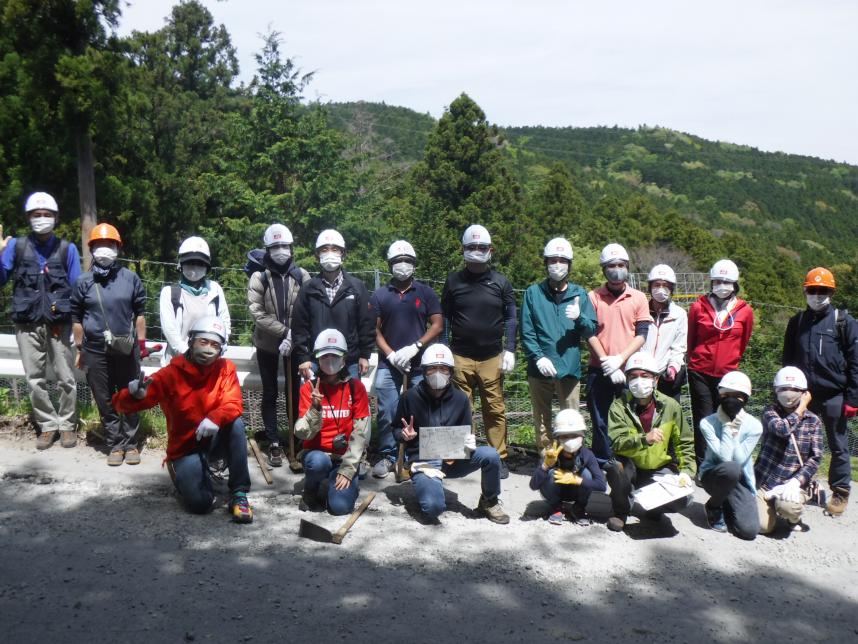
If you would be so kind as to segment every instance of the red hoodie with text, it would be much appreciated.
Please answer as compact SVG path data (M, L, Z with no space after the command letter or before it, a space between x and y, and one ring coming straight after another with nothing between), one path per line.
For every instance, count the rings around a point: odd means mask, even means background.
M754 322L753 310L747 302L737 298L734 306L722 320L716 322L716 313L707 295L703 295L691 305L688 315L688 369L714 377L720 377L729 372L737 369L751 336Z

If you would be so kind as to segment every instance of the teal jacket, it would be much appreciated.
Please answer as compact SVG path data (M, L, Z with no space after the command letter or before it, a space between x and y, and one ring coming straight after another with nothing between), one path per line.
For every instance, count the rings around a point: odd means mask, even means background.
M527 361L527 376L543 378L536 367L537 359L548 356L557 371L556 378L573 377L581 380L581 364L580 343L593 335L597 327L596 315L586 291L579 285L569 283L560 303L556 304L547 279L527 288L524 297L520 330L521 342ZM574 302L575 297L579 297L580 317L574 321L567 319L565 313L566 306Z

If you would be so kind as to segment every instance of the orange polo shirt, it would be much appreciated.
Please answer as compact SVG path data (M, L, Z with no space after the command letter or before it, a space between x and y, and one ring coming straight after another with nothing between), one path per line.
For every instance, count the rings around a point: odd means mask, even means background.
M618 355L634 340L636 323L643 321L652 322L648 301L644 293L627 285L624 291L616 298L608 289L604 284L587 295L596 313L598 325L596 334L607 355ZM600 361L596 358L595 353L591 352L589 366L600 366Z

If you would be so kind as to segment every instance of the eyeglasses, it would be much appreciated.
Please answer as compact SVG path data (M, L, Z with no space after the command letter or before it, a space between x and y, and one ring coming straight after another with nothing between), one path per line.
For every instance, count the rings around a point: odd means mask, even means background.
M806 294L813 295L828 295L832 293L832 289L824 287L814 287L806 287L805 290Z
M469 244L464 246L465 250L471 251L475 251L484 252L490 250L490 245L486 244Z

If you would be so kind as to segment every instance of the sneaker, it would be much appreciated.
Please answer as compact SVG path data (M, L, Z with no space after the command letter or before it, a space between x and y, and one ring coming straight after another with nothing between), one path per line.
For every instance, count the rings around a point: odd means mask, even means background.
M44 450L49 448L53 443L56 439L57 431L42 431L38 437L36 443L36 448L39 450Z
M548 518L549 524L554 525L562 525L564 518L564 514L562 510L555 510Z
M268 460L269 464L273 467L281 467L283 462L283 451L278 443L273 443L269 446L268 455Z
M585 505L577 502L563 502L562 509L568 521L580 526L587 526L592 525L592 521L587 514Z
M140 454L137 448L133 448L126 450L124 456L126 464L131 465L136 465L140 463L141 459Z
M499 499L489 500L482 496L481 496L478 503L477 511L481 513L491 522L499 524L507 524L511 521L509 517L503 510Z
M372 477L381 479L386 478L395 468L395 463L387 458L382 458L372 467Z
M74 448L77 443L77 436L76 432L72 430L66 431L60 431L60 443L63 448Z
M108 466L118 466L122 464L124 459L124 450L120 449L111 451L108 457L107 462Z
M244 524L252 523L253 519L253 512L248 500L245 492L237 492L232 495L229 505L229 510L232 516L234 522Z
M845 511L848 503L849 491L850 490L841 488L832 488L832 497L826 505L826 511L832 516L841 516Z
M722 508L711 509L707 506L703 506L705 507L707 522L710 528L718 532L725 533L727 532L727 526L724 518L724 514Z
M367 460L364 459L360 461L358 468L358 474L359 480L364 480L370 472L371 468Z
M507 479L509 476L509 470L505 460L503 458L500 462L500 479Z
M607 528L611 531L616 532L620 532L624 529L626 522L625 518L615 516L608 519L607 524Z

